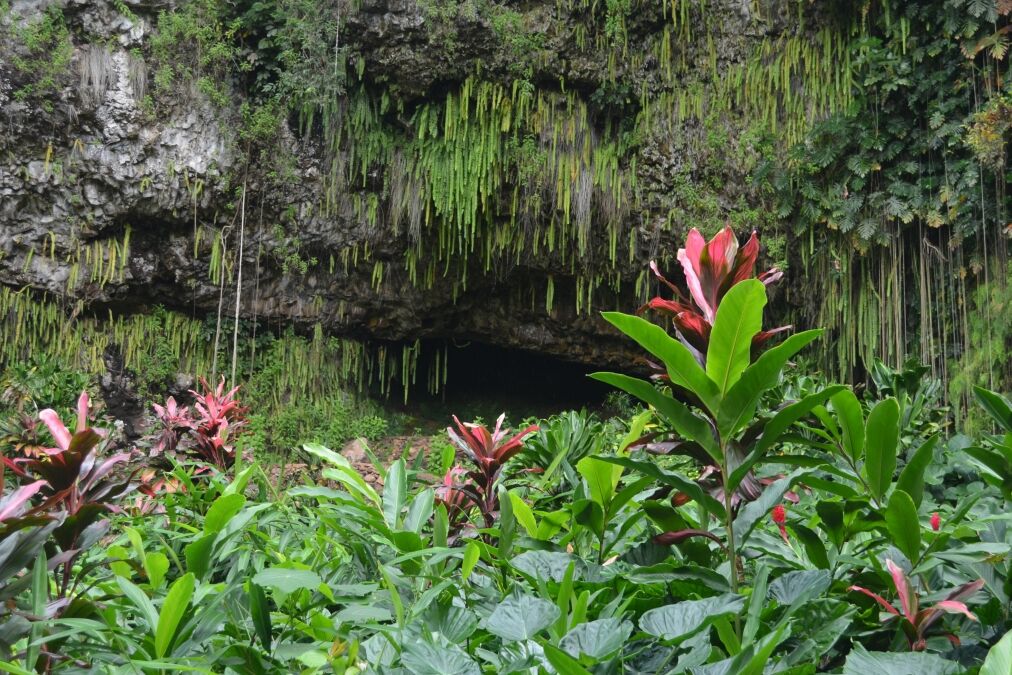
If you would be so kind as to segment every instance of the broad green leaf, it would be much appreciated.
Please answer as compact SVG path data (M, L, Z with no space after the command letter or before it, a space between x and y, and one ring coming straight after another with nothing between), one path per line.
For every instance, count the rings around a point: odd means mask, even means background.
M837 419L842 431L844 450L854 462L859 462L864 455L865 443L865 423L861 405L853 391L848 388L834 395L831 400L833 407L837 414Z
M1007 675L1012 672L1012 631L1008 631L1001 640L990 649L981 668L979 675Z
M278 567L272 567L260 571L253 577L252 582L260 586L272 588L287 594L303 589L310 590L317 590L323 582L322 578L315 572L311 570L293 569Z
M478 617L471 610L455 605L444 605L432 604L424 613L423 620L427 630L434 633L438 632L449 641L457 644L461 643L473 634L478 626Z
M159 622L159 615L154 605L142 589L123 577L116 577L116 581L123 593L133 604L149 627L149 630L153 635Z
M663 362L668 375L673 383L694 393L712 412L716 413L720 400L720 393L715 383L706 373L689 350L680 342L672 337L662 328L637 316L614 312L603 312L602 317Z
M688 407L675 399L660 392L649 382L636 378L615 373L598 372L590 375L590 377L621 389L654 407L668 422L680 436L687 440L696 441L719 465L724 462L715 440L711 426L707 421L693 414Z
M846 632L857 612L854 607L835 600L824 599L808 602L799 607L792 618L794 625L805 627L805 639L797 642L792 650L782 658L784 665L798 665L802 666L817 663L838 641Z
M890 497L884 514L888 531L895 546L912 562L916 562L919 556L921 540L921 528L916 507L911 497L903 490L895 489Z
M480 556L480 550L479 545L472 541L467 544L464 550L462 565L461 570L462 579L467 580L474 568Z
M978 386L974 386L974 393L978 401L985 410L1005 432L1012 432L1012 406L1004 397L997 393Z
M551 581L558 583L563 581L567 573L567 569L575 564L576 568L575 578L579 579L583 576L584 566L583 562L571 554L560 551L549 551L531 550L514 557L510 562L511 567L528 576L536 582Z
M717 416L719 430L723 437L734 436L754 415L759 401L763 393L777 384L781 372L789 359L822 334L823 330L810 330L790 336L785 341L763 353L754 363L745 369L740 378L722 399Z
M810 395L779 410L764 426L762 435L752 450L741 464L732 471L729 486L733 489L737 487L751 468L762 460L770 449L778 443L788 428L802 418L809 414L814 407L820 404L837 392L845 388L841 385L835 385Z
M169 567L169 561L166 555L160 552L153 552L145 555L144 562L145 571L147 575L149 584L153 588L158 588L161 586Z
M717 518L724 519L726 512L723 505L713 497L707 493L695 482L676 474L665 471L650 461L640 461L625 457L597 457L602 461L614 463L624 467L654 478L683 492Z
M413 675L481 675L481 670L477 663L456 645L437 646L418 640L411 640L406 643L401 658L404 668Z
M848 655L842 672L844 675L960 675L967 671L959 664L942 658L934 654L923 652L904 653L888 652L869 652L860 643L856 643Z
M198 579L202 579L207 573L210 567L211 557L214 544L217 538L217 534L208 534L185 546L184 549L187 570L195 575Z
M531 639L557 619L560 613L558 607L549 601L526 594L513 594L504 599L489 616L486 622L486 629L493 634L506 640L521 641Z
M934 449L938 440L938 435L936 434L923 443L913 454L901 472L897 482L897 489L902 490L910 496L915 506L919 507L923 498L924 472L932 460Z
M564 636L559 643L559 647L577 659L583 654L597 660L602 660L621 649L630 635L633 627L631 623L620 618L605 618L577 625Z
M587 482L591 497L606 513L614 496L620 478L624 469L619 465L602 461L594 457L586 457L579 461L576 468L581 475Z
M723 616L729 616L739 613L744 606L744 597L727 594L721 596L696 600L685 601L649 610L640 618L640 627L644 632L669 642L679 642L707 627L716 619Z
M155 652L157 658L161 658L167 654L177 631L179 625L189 605L195 587L195 576L191 573L187 573L175 581L170 588L163 602L155 633Z
M378 507L382 501L374 489L366 483L359 473L353 468L348 460L339 454L319 444L303 444L305 451L323 460L332 466L322 472L322 476L343 484L353 494L370 502Z
M865 434L865 474L874 497L880 502L892 483L896 465L899 436L899 407L895 398L887 398L876 405L868 415Z
M412 500L403 524L404 528L420 535L423 526L428 523L433 513L434 501L434 492L430 487L418 493Z
M592 675L590 671L585 668L575 659L564 651L546 642L543 646L545 657L559 675Z
M762 313L767 300L764 284L754 278L735 284L723 297L717 310L710 336L706 359L706 373L716 384L722 398L726 395L750 363L750 356L752 339L762 328Z
M532 510L519 494L514 490L509 492L509 496L512 503L514 516L527 533L528 536L535 537L537 530L537 524Z
M227 524L242 508L246 502L245 495L232 493L220 496L213 502L207 512L204 522L204 531L208 534L216 533L222 530Z
M400 514L407 500L406 470L404 461L402 457L391 465L386 474L383 486L382 501L384 518L391 529L396 529L400 521Z
M118 576L127 578L131 578L133 574L133 569L127 561L130 557L129 551L123 546L115 545L109 547L106 551L109 561L109 567L112 572Z
M782 606L800 605L826 592L830 587L832 580L829 570L800 570L788 572L782 575L769 584L769 594Z
M256 634L262 648L267 651L271 651L272 641L272 629L269 605L262 587L250 580L247 585L251 616Z

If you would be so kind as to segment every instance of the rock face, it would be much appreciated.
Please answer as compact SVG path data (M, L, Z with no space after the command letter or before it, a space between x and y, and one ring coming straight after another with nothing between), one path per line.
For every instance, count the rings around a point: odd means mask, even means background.
M143 312L157 304L198 314L233 306L241 266L241 313L309 327L319 322L328 334L383 340L457 337L539 352L594 365L627 364L632 350L597 317L598 309L634 309L650 291L643 274L647 261L660 252L671 258L676 241L701 210L685 184L704 185L712 225L743 207L762 210L762 201L745 180L757 153L737 142L749 122L715 110L723 140L698 119L658 119L616 155L617 168L629 179L628 203L612 209L619 240L617 262L599 254L609 246L602 197L596 195L583 219L594 255L563 255L521 247L516 254L472 255L435 268L430 283L413 282L404 258L408 250L420 250L419 269L438 234L378 226L361 211L363 184L329 184L327 176L335 167L318 130L300 134L295 113L278 128L270 153L286 152L289 176L283 182L240 135L249 74L225 83L227 100L213 102L196 86L151 98L156 73L149 45L163 1L15 0L0 29L15 37L45 16L60 16L67 35L52 42L68 49L66 66L56 69L47 88L23 89L40 78L39 70L21 66L25 58L44 58L11 38L0 51L0 282L118 312ZM415 105L443 98L480 69L490 81L517 81L562 96L562 88L588 106L587 143L604 144L608 126L647 109L635 101L675 91L662 75L667 65L643 46L675 25L658 2L632 3L619 24L626 47L578 48L590 9L562 10L563 2L505 3L491 19L480 8L497 3L447 3L404 0L362 0L355 9L343 2L321 4L342 14L339 37L359 73L357 87L377 100L386 94L404 108L384 115L386 126L407 125ZM696 33L666 59L685 63L685 88L717 86L707 71L745 62L757 41L786 34L795 3L762 3L766 16L758 19L749 0L710 0L707 12L722 18L712 26L696 9L686 10L692 25L673 28ZM382 219L392 209L393 159L367 177ZM516 66L526 47L500 28L496 16L517 17L539 48L520 78ZM484 223L489 239L525 177L507 174L497 187L501 204ZM581 288L583 275L600 277L592 294ZM553 142L544 137L531 141L541 153ZM227 282L217 283L223 260Z

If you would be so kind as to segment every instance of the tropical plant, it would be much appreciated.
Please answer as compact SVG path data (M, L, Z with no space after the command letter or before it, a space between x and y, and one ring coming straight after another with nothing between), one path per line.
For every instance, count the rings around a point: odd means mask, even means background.
M735 284L755 276L755 267L759 251L758 234L753 231L745 246L741 248L729 224L707 243L698 229L693 228L689 231L685 247L678 250L677 257L682 267L687 293L663 276L653 260L649 266L659 281L674 292L674 300L667 300L659 296L652 299L642 309L650 309L671 317L678 336L695 354L701 363L705 363L711 331L721 301ZM790 328L780 327L769 331L758 331L753 337L753 346L758 347L774 335ZM774 284L784 275L774 267L757 276L764 285Z
M766 298L765 285L760 280L746 279L734 284L723 295L713 290L721 285L708 283L706 296L700 287L700 301L712 310L710 300L717 304L704 358L700 361L681 340L672 339L664 330L638 317L617 313L605 313L603 317L656 357L664 365L671 390L668 394L645 381L617 373L596 373L591 376L624 390L650 405L668 423L687 452L707 457L720 475L720 499L714 499L691 480L664 471L651 463L616 457L608 460L643 472L671 485L703 507L705 513L723 522L730 568L727 573L732 591L738 589L740 577L738 550L758 519L754 509L770 510L798 478L798 473L778 480L763 493L757 490L748 497L761 500L754 507L740 513L736 528L736 492L749 477L752 468L764 460L790 426L841 388L829 387L783 407L770 418L756 416L762 394L776 385L788 360L822 333L816 329L796 334L751 362L754 338L762 333L762 319ZM697 522L684 529L710 532L706 522ZM725 256L723 283L727 281L730 259ZM698 254L702 260L710 258L709 252ZM684 390L688 403L677 398Z
M986 436L982 446L971 446L964 449L978 467L984 480L999 489L1007 501L1012 501L1012 405L1003 395L976 386L973 391L979 403L989 415L999 433Z
M466 474L470 481L460 485L457 489L467 495L479 509L486 527L492 527L499 509L500 500L497 487L502 470L508 461L522 450L524 437L540 428L536 425L530 425L521 431L508 438L510 430L501 428L506 417L503 413L497 420L493 432L480 423L462 423L454 415L453 419L457 429L447 426L447 433L450 439L474 465L474 469Z
M985 582L981 579L966 583L948 592L945 598L928 607L921 609L921 601L902 568L888 558L885 564L894 585L900 605L898 609L878 594L859 586L850 586L848 590L861 592L875 600L890 615L884 620L888 621L895 617L899 617L899 624L908 641L911 651L923 651L926 647L928 630L946 613L961 614L976 622L978 617L971 613L963 601L970 598L983 587ZM959 639L951 633L946 635L953 644L959 645Z

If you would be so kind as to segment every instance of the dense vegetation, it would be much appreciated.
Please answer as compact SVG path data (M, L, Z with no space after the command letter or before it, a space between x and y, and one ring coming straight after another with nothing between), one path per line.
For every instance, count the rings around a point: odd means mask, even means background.
M824 331L807 329L776 341L786 328L763 329L766 287L782 277L776 269L753 277L760 244L754 234L743 247L728 228L708 242L694 229L679 256L681 276L655 274L675 296L653 298L648 309L671 316L677 336L635 314L607 313L603 316L652 355L658 370L649 380L611 372L593 375L631 394L644 406L627 418L600 422L585 413L563 415L511 434L501 416L492 427L453 419L448 445L377 467L384 485L369 484L347 458L317 443L303 446L317 461L318 479L288 487L237 452L248 415L232 390L202 382L191 408L171 399L155 408L159 428L126 447L94 417L87 392L80 395L70 429L52 408L23 419L25 434L4 456L5 495L0 503L4 648L9 672L397 672L425 674L496 672L599 673L1006 673L1012 660L1009 501L1012 497L1012 403L980 387L975 397L998 433L969 437L947 431L937 385L923 368L876 368L874 386L864 393L785 367Z
M1012 129L1009 0L847 0L732 3L625 0L416 0L406 39L389 46L375 32L375 4L356 0L186 0L158 8L115 0L106 9L137 43L96 36L80 7L53 2L25 17L23 3L0 1L0 106L37 112L40 153L16 180L74 183L85 150L58 154L68 92L82 106L110 89L113 56L121 57L142 127L194 106L230 129L228 170L217 176L177 172L193 213L161 215L187 237L176 287L153 307L124 300L142 227L92 232L88 200L79 198L73 237L5 238L0 279L0 672L409 673L413 675L492 673L891 674L1012 674L1012 346L1008 142ZM382 319L357 324L344 300L325 311L321 279L347 279L364 269L366 293L389 300L416 291L460 299L504 285L527 315L591 325L624 336L629 362L590 377L616 390L606 406L536 418L500 408L496 390L465 408L436 408L441 432L398 410L412 397L444 393L450 342L475 338L447 329L443 348L423 349L422 337L380 338ZM266 278L301 291L294 315L257 315ZM328 249L319 225L375 234ZM515 324L472 296L464 305L496 329ZM30 277L39 265L59 271L40 285ZM210 209L198 205L211 188L223 198Z

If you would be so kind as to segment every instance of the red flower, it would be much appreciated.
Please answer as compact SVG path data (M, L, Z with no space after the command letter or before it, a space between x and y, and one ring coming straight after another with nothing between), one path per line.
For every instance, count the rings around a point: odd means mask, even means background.
M785 526L786 520L786 511L783 505L778 504L772 509L771 516L773 521L779 528L781 535L785 542L789 544Z
M785 524L786 520L786 511L784 506L778 504L773 508L772 513L772 519L774 523L781 526Z
M938 512L934 512L931 516L930 521L931 527L933 531L939 531L941 523L940 517Z

